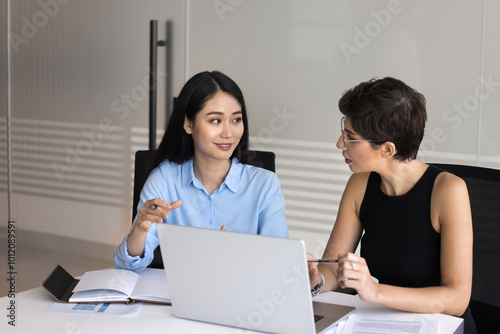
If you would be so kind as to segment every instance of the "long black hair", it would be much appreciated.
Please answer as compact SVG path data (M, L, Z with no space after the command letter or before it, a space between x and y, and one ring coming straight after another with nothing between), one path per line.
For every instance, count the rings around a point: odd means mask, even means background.
M194 121L200 110L203 109L207 102L219 92L224 92L232 96L237 100L241 107L244 130L243 134L238 145L233 152L231 158L235 157L242 163L248 163L248 147L249 139L248 122L246 108L242 92L238 86L232 79L220 72L216 71L210 72L206 71L197 74L190 78L181 90L177 99L174 105L173 112L169 120L163 137L156 151L148 165L147 171L147 175L165 160L168 160L180 164L190 159L194 156L194 146L193 139L191 134L187 134L184 128L185 116L191 121Z

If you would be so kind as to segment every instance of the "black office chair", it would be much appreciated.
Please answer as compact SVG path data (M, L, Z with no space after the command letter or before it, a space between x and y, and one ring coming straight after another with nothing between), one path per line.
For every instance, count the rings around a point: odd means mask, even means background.
M434 166L447 171L460 177L466 182L468 188L472 213L474 238L473 255L473 281L470 307L479 333L500 333L500 170L472 166L445 164L431 164Z
M147 170L148 163L156 150L138 150L135 155L134 183L132 220L136 217L137 211L137 206L139 202L141 190L147 176L145 175ZM249 151L249 160L248 164L266 169L275 172L275 155L273 152L265 151ZM151 268L163 268L163 263L160 250L160 247L157 247L154 253L154 258L152 262L149 266Z

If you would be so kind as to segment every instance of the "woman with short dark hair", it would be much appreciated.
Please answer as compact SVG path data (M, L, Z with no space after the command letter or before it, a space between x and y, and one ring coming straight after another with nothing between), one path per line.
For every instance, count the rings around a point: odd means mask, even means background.
M388 77L361 83L344 93L339 102L339 108L344 116L341 120L341 135L337 144L353 174L348 181L340 203L337 218L324 253L323 258L338 258L338 263L330 264L310 265L312 294L339 288L354 288L362 300L410 312L431 313L442 313L463 317L465 321L465 333L476 333L475 326L468 306L471 294L472 276L472 222L470 204L466 184L462 179L417 160L418 147L423 138L426 119L425 97L401 81ZM361 240L361 257L353 253Z
M248 125L246 108L241 90L233 80L219 72L201 72L191 78L182 89L175 104L163 138L152 160L151 170L141 192L136 216L130 232L114 252L115 267L141 272L152 262L154 249L159 245L156 223L164 223L283 237L288 237L288 230L284 213L285 204L278 179L275 173L246 164L248 157Z

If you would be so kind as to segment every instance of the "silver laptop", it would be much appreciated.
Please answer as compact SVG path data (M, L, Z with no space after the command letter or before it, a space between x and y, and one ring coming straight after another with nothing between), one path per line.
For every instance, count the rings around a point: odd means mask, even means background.
M314 302L314 312L310 292L310 288L304 241L298 240L164 224L158 224L158 235L174 313L177 317L259 331L275 333L318 333L333 326L339 321L347 317L354 309L353 307Z

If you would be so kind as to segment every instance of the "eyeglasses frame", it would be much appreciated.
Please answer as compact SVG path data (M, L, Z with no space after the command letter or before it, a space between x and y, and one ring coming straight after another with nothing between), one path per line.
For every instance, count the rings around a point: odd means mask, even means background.
M344 146L344 148L347 148L347 143L350 142L361 142L365 141L370 142L373 140L363 139L345 139L345 125L344 127L346 117L345 116L341 118L341 135L343 140Z

